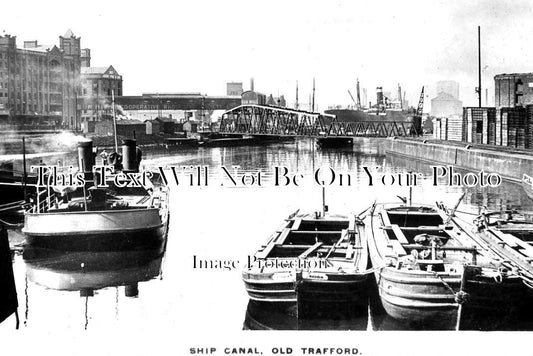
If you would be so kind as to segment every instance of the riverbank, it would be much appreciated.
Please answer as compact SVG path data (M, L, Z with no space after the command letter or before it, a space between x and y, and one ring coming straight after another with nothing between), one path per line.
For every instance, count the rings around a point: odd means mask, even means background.
M515 182L521 182L524 173L528 174L533 172L533 152L529 150L522 150L498 146L480 145L473 145L461 142L434 140L400 139L388 139L389 144L386 153L391 155L395 155L407 158L412 158L430 163L441 165L452 165L458 168L473 171L479 171L494 172L499 174L504 179Z
M26 154L34 154L42 152L60 152L75 149L77 142L86 139L92 139L94 147L107 148L113 148L115 144L114 136L110 135L103 136L91 135L86 135L69 131L59 131L55 132L33 132L29 133L11 132L4 132L0 133L0 139L2 142L0 145L0 154L6 155L13 154L22 154L22 139L25 138L26 150ZM139 134L136 138L139 146L144 147L162 147L166 146L168 138L182 137L183 136L171 135L153 135ZM118 135L118 144L120 145L123 139L128 139L133 137Z

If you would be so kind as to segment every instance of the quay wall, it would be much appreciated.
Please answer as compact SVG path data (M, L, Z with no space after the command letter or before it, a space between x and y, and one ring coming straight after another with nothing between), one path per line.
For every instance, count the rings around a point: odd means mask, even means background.
M481 171L498 173L503 178L511 181L520 182L524 173L531 175L533 172L533 154L529 154L522 152L518 153L504 150L494 150L477 147L472 147L466 143L458 144L400 139L390 139L388 148L386 153L399 156L421 160L436 165L452 165L459 168L471 171Z

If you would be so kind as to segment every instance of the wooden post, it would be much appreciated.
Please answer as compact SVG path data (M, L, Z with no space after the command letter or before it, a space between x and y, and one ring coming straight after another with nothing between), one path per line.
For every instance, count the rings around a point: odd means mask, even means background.
M302 279L302 270L298 270L296 271L295 280L294 284L295 283L294 287L296 295L296 304L297 302L296 314L298 319L302 316L303 316L302 302L300 296L300 286Z
M327 208L325 200L325 188L323 185L322 190L322 216L325 217L327 210Z
M461 326L461 322L463 305L467 300L468 294L467 296L467 291L466 293L468 280L477 272L475 266L469 265L465 265L463 271L460 288L459 292L456 295L456 300L459 304L458 308L456 326L455 331L459 331Z
M25 202L28 203L27 186L27 179L26 160L26 155L25 142L25 138L23 135L22 140L22 148L23 168L22 184L23 188L23 194Z

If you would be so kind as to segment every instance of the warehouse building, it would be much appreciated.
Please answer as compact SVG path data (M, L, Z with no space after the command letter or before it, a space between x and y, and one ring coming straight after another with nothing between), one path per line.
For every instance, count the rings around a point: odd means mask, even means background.
M463 108L462 120L458 120L453 117L434 120L434 137L438 139L451 140L458 140L469 143L502 146L524 149L533 149L533 73L514 73L512 74L500 74L495 76L495 107L467 107Z
M435 98L431 99L431 116L438 117L447 117L457 115L461 115L463 106L461 101L455 97L448 93L440 92Z
M17 47L16 36L4 35L0 37L0 121L6 124L24 125L49 124L59 125L70 128L74 128L78 119L77 100L80 90L79 83L81 60L80 38L75 36L72 31L68 30L65 35L59 37L59 47L55 45L42 45L35 41L25 41L22 48Z
M122 96L122 87L123 83L122 76L117 72L113 66L101 67L89 67L81 67L81 88L82 86L81 106L82 110L81 115L82 122L92 121L96 121L106 117L112 117L113 113L112 108L112 93L115 97ZM90 61L85 60L83 64L90 64Z
M513 73L511 74L499 74L494 77L495 83L495 104L497 108L506 107L514 107L525 106L533 104L533 73Z

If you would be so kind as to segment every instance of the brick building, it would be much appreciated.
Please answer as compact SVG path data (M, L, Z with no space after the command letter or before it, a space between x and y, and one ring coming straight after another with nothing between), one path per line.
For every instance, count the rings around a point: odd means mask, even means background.
M267 98L266 95L252 90L249 90L242 93L242 105L252 105L250 104L259 105L266 105Z
M497 108L506 107L515 107L533 104L533 73L514 73L510 74L499 74L494 77L495 83L495 105Z
M52 123L71 128L75 127L78 119L77 100L80 89L80 38L75 36L69 29L65 35L59 37L59 48L55 45L39 45L37 41L25 41L22 48L17 47L16 36L5 35L0 37L0 122L18 125L31 124L45 124Z
M229 96L210 96L199 93L145 93L140 96L120 96L116 98L115 102L119 111L129 118L143 121L158 118L175 120L179 122L183 122L190 119L207 123L214 120L221 112L231 109L237 106L241 105L241 97Z
M228 83L227 84L227 96L241 96L243 92L243 83L241 82L230 82Z
M115 97L122 96L122 77L112 66L106 67L81 67L81 85L82 91L81 106L82 110L81 117L83 123L90 121L96 121L106 117L112 117L112 92ZM84 58L84 64L90 64L90 58Z

